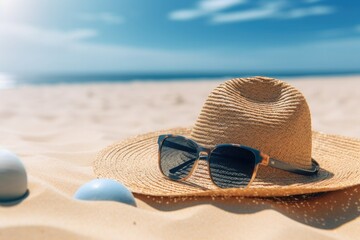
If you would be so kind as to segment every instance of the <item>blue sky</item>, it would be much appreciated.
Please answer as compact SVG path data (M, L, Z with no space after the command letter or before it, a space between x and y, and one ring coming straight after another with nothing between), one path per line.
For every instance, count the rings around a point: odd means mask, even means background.
M60 1L38 0L0 0L0 72L13 73L67 73L114 72L142 72L245 71L309 71L360 70L360 2L353 0L346 1L324 0L202 0L161 1L157 0L64 0Z

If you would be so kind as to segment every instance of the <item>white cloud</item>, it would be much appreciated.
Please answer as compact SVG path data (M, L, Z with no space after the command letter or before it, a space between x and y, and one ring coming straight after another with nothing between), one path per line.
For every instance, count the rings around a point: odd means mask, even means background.
M321 2L323 0L304 0L304 2L309 4Z
M291 10L285 14L284 13L283 17L288 18L300 18L309 16L324 15L330 14L334 12L336 10L332 7L328 6L313 6L315 7L300 8Z
M171 20L176 20L181 21L194 19L203 16L216 12L230 8L238 5L243 4L247 1L245 0L201 0L197 5L195 9L191 9L179 10L172 12L168 15Z
M221 14L217 15L212 18L212 22L217 23L237 22L248 21L267 18L271 16L275 13L272 9L256 9L252 10L242 11L225 14Z
M214 15L211 21L214 23L241 22L261 19L268 18L275 16L279 10L280 10L284 3L280 2L274 3L267 3L260 7L261 8L256 8L248 10L218 14Z
M78 41L97 36L97 31L90 29L76 29L69 31L48 30L44 31L43 29L39 28L30 25L22 24L8 23L0 23L0 37L5 39L11 37L15 39L22 39L28 42L40 42L44 44L57 45L55 44L62 43Z
M210 11L213 12L221 10L232 7L237 5L242 4L246 2L245 0L204 0L199 3L200 10L201 9L202 9L206 11Z
M334 8L326 6L318 6L303 8L297 8L288 10L284 10L286 5L279 1L277 5L276 3L270 4L264 4L263 6L254 9L235 12L232 12L214 15L211 20L212 22L217 23L240 22L257 20L269 18L284 19L290 19L301 18L311 16L330 14L336 10Z
M124 18L121 16L115 15L109 12L104 12L100 13L84 13L79 15L79 18L84 21L91 22L102 22L108 24L120 24L124 23Z
M169 17L170 19L179 21L188 20L194 19L200 17L207 14L205 13L207 12L198 10L194 10L188 9L190 10L181 10L170 13Z
M208 16L211 23L220 23L241 22L272 18L279 19L291 19L330 14L334 12L335 8L328 6L320 6L296 7L294 4L287 0L279 0L271 2L267 1L258 1L257 6L237 11L222 11L234 6L247 3L247 1L223 0L203 0L193 9L181 10L170 13L169 17L173 20L190 20L204 16ZM314 3L319 2L319 0L306 0L305 3Z

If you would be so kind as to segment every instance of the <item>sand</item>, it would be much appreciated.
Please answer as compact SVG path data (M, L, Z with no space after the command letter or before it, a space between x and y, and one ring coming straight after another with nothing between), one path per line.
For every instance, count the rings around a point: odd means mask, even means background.
M195 121L202 105L210 91L224 80L213 81L153 83L101 84L45 86L27 86L14 89L0 90L0 148L6 148L18 154L23 161L28 172L30 195L22 201L12 205L0 204L0 239L268 239L360 239L360 187L355 187L335 192L312 196L270 199L248 198L216 199L200 198L174 202L170 202L166 199L155 199L137 196L137 208L123 204L112 202L90 202L73 200L72 196L80 186L95 177L92 168L92 163L97 152L107 145L130 136L160 129L182 126L191 126ZM313 129L324 132L360 138L360 76L345 77L293 79L288 80L303 92L308 101L312 114Z

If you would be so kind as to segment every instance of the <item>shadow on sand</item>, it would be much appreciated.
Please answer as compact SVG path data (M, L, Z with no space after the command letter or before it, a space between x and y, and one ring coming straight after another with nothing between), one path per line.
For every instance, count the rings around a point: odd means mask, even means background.
M30 193L28 189L25 194L21 197L17 199L9 201L0 201L0 207L11 207L19 204L28 197Z
M151 206L161 211L172 211L188 207L199 205L209 204L228 212L239 214L249 214L258 212L264 210L271 209L277 211L286 216L296 221L316 228L325 229L334 229L356 218L360 215L360 185L342 190L320 194L302 195L287 197L265 198L235 197L200 197L172 198L164 197L160 198L148 197L141 195L136 195L136 197L142 200Z

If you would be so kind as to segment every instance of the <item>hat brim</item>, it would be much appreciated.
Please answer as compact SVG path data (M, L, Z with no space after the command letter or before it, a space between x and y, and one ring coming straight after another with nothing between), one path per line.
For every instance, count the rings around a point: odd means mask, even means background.
M334 135L325 134L313 131L312 140L313 146L312 153L313 157L320 164L321 170L315 176L305 176L291 173L265 166L260 166L256 178L248 188L243 189L239 188L223 189L217 187L211 182L206 163L200 161L192 175L185 181L173 181L164 177L159 170L157 139L159 135L168 133L190 137L191 129L187 128L175 128L141 135L116 143L104 149L98 154L94 163L94 172L98 177L118 180L126 186L134 193L151 196L166 197L205 196L258 196L262 197L295 195L331 191L342 189L360 184L360 140Z

